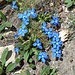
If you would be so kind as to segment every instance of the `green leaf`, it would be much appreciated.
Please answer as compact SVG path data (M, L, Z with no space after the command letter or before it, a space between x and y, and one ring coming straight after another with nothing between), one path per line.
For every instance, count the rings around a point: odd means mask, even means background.
M24 61L25 59L27 63L29 57L29 53L27 51L24 55Z
M6 61L6 57L8 53L8 48L6 48L3 52L1 57L2 65L3 67L5 65Z
M39 51L35 48L30 49L33 51L35 55L38 55Z
M0 10L0 17L5 21L6 21L6 17Z
M29 70L26 70L26 75L30 75L30 74Z
M8 65L6 69L9 73L11 71L16 67L16 63L12 63Z
M6 27L4 25L0 25L0 31L1 31Z
M29 60L30 64L33 60L31 57Z
M4 73L3 72L3 70L1 66L0 68L0 74Z
M29 51L29 55L32 55L33 54L33 50L32 49Z
M50 66L46 66L42 71L40 75L48 75L50 71Z
M65 0L66 5L68 8L72 6L73 5L71 0Z
M7 27L12 27L12 24L9 22L4 22L3 25L5 25Z
M21 51L20 49L20 55L23 56L24 56L24 51Z
M56 68L53 68L53 69L50 75L54 75L55 71L56 73Z
M22 59L21 58L17 58L15 62L17 65Z
M2 34L0 34L0 39L2 39Z
M29 49L31 45L31 41L30 40L26 42L23 47L24 47L24 50L28 50Z
M34 64L30 64L29 67L33 69L34 67L35 69L35 65Z

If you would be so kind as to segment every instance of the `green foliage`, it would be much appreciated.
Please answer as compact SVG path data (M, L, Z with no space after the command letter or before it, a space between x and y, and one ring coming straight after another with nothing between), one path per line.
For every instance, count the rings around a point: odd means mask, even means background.
M3 22L0 26L0 33L3 29L4 30L5 27L12 27L12 24L9 22Z
M6 21L6 17L0 10L0 17L5 21Z
M30 64L29 67L33 69L34 67L35 69L35 65L34 64Z
M8 53L8 48L6 48L3 52L1 57L2 67L5 65L6 61L6 57Z
M19 6L19 10L22 12L26 10L27 9L32 8L30 7L35 7L35 5L39 2L41 1L38 0L17 0Z
M57 75L57 71L56 68L50 69L50 66L45 66L47 67L44 67L40 74L41 75Z
M65 3L68 8L74 5L75 5L75 0L65 0Z
M28 50L24 55L24 59L27 63L29 56Z
M0 68L0 74L4 73L3 72L3 70L1 66Z
M51 13L49 11L46 15L44 12L40 12L42 13L38 14L38 20L41 22L45 22L43 21L48 22L49 22L51 17Z
M48 66L44 67L44 68L40 74L41 75L48 75L50 71L50 66Z
M16 63L12 63L8 65L6 69L7 72L9 72L13 70L16 66Z
M29 70L26 70L26 75L30 75L30 74Z
M58 70L55 68L53 68L50 74L51 75L57 75L56 71Z
M9 72L13 70L16 66L17 65L15 64L19 62L18 58L16 62L16 63L12 63L11 63L6 66L5 65L7 60L6 60L8 53L8 48L6 48L3 52L1 57L0 70L0 74ZM5 68L6 68L6 69L5 70Z
M3 36L1 35L3 34L0 34L0 38L1 40Z

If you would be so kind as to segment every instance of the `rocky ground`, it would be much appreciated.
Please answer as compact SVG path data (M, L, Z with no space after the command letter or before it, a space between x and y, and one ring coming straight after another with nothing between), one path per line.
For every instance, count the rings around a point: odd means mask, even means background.
M70 34L75 31L71 31L71 27L68 25L70 22L72 20L67 17L72 16L75 14L75 9L74 7L71 11L67 10L68 9L64 6L66 5L62 5L63 11L58 14L59 17L63 19L63 23L61 23L61 30L60 30L62 34L61 36L62 40L62 41L66 41L64 42L63 55L62 60L58 60L56 61L55 59L51 58L51 53L52 55L51 50L51 49L48 50L48 54L50 58L51 62L50 60L49 64L51 68L56 67L58 71L58 75L75 75L75 45L74 47L75 43L75 33L73 33L70 37L69 34ZM9 50L12 50L12 55L9 61L7 61L6 65L10 62L15 61L15 59L14 46L15 42L17 42L14 38L14 34L15 34L17 30L16 28L20 27L18 26L20 23L20 21L17 17L17 10L15 14L14 12L13 16L10 16L11 14L12 13L8 14L6 13L10 10L11 11L10 5L8 5L4 8L0 10L3 12L6 16L7 14L7 18L9 18L8 21L10 21L13 25L14 27L15 25L15 30L11 30L10 32L8 31L5 33L2 34L6 37L4 38L6 39L0 40L0 55L1 55L5 47L6 48L8 45ZM35 63L36 65L36 70L31 70L33 69L28 68L28 64L27 63L24 65L24 69L28 69L27 68L30 70L31 74L32 75L34 74L39 75L41 67L40 66L40 65L45 66L45 64L40 62L35 61L37 62ZM18 73L20 72L18 71L14 73L11 73L11 75L19 75ZM69 41L67 37L69 37L69 39L72 37L71 41L70 39Z

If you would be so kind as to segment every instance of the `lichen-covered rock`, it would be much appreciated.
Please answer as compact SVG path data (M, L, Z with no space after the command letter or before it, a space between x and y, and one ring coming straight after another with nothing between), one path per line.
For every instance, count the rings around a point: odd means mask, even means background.
M14 48L14 44L6 46L3 47L0 47L0 58L1 60L1 56L5 48L8 48L9 50L8 54L9 52L9 58L6 62L5 66L7 66L10 62L14 63L15 61L15 55Z

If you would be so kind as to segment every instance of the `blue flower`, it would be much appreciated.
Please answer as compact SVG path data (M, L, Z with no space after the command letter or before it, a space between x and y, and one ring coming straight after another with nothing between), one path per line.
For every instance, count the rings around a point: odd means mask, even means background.
M53 45L53 48L60 47L61 47L63 43L57 36L56 40L52 40L51 44Z
M23 29L27 27L26 26L23 22L22 24L22 27Z
M21 28L18 30L18 35L25 36L25 34L29 31L27 29Z
M28 13L33 17L31 18L36 18L37 16L37 14L34 8L31 9L33 10L28 10Z
M41 27L42 31L44 31L48 28L46 28L47 26L46 22L43 22L43 25Z
M15 34L14 37L16 39L20 36L17 34Z
M42 46L42 44L39 39L36 39L36 42L32 44L34 45L32 46L36 46L40 49L44 48Z
M23 23L26 25L30 24L29 23L29 18L30 14L26 13L28 12L26 11L25 10L23 14L18 14L18 18L21 19L22 19Z
M47 38L52 38L53 36L53 31L52 33L53 29L51 28L47 29L46 29L44 33L45 34L49 37Z
M18 9L17 4L16 6L16 1L13 1L11 5L12 7L12 9Z
M57 49L53 48L52 47L52 52L53 52L52 56L53 58L56 57L61 58L62 52L63 51L58 48Z
M59 33L57 32L53 32L53 36L52 40L57 40L55 39L59 38Z
M58 17L52 16L52 21L49 23L55 26L57 26L59 24L59 20Z
M40 52L38 56L38 60L41 60L44 64L46 61L46 59L48 59L47 53L45 52Z
M18 54L20 49L18 48L20 47L15 47L14 50L16 54Z

